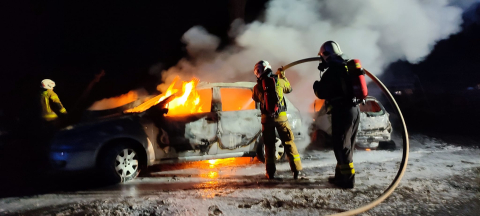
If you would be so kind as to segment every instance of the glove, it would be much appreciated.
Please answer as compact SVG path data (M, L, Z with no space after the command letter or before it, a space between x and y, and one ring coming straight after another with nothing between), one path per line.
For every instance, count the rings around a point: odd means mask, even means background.
M285 70L284 72L283 67L279 68L278 67L276 74L278 77L279 78L283 79L284 77L285 79Z

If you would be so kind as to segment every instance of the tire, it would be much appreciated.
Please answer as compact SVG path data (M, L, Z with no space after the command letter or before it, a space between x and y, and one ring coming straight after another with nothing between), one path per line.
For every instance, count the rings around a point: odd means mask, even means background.
M285 153L284 146L281 140L277 137L275 142L276 150L275 154L276 156L276 161L282 161L285 157ZM257 159L262 162L265 163L265 150L264 145L263 138L259 138L259 141L257 147Z
M116 184L117 183L123 183L132 180L138 176L140 172L140 165L142 161L138 151L128 145L120 144L121 145L114 146L108 149L106 149L105 153L101 159L100 168L99 172L103 173L102 176L106 183Z
M396 146L395 142L392 140L388 141L379 142L379 145L377 149L382 150L395 150L397 149Z

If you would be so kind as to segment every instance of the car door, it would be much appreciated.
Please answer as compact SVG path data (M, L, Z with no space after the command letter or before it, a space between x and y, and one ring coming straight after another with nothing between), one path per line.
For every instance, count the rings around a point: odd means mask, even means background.
M157 154L158 158L175 158L204 155L212 155L216 154L216 148L210 148L212 144L216 142L217 138L217 113L212 110L212 88L210 88L197 90L200 100L201 111L195 113L178 115L173 112L168 112L157 124L159 128L157 139L158 146L164 150Z
M185 137L189 139L190 143L198 148L204 148L212 143L214 143L217 138L217 126L218 120L217 113L212 110L212 96L213 92L211 87L207 89L201 89L197 91L201 99L200 101L202 109L201 113L193 115L191 116L199 116L195 121L191 121L186 124ZM216 149L214 152L213 149L206 152L211 155L212 154L216 154Z
M219 132L218 136L219 140L219 152L224 152L221 150L232 150L236 149L242 151L241 147L247 146L255 141L261 130L260 110L255 108L255 103L252 98L252 89L248 88L223 87L217 89L219 92L221 100L221 111L218 112L219 119L218 124Z

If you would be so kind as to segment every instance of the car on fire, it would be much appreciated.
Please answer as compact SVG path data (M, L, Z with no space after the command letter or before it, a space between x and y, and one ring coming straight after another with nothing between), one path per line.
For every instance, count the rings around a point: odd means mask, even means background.
M193 112L183 115L175 115L176 110L170 107L172 102L170 98L152 105L152 101L158 101L160 95L148 100L137 107L145 107L138 112L124 112L84 121L64 128L57 133L50 144L49 158L55 171L65 171L97 170L99 174L113 182L123 182L133 179L139 174L140 170L156 164L194 161L238 157L255 157L264 162L264 147L261 135L261 128L259 104L252 101L252 90L256 82L237 82L235 83L198 83L195 93L198 97L200 108ZM287 114L296 140L304 138L300 130L301 122L300 111L286 98L288 110ZM276 148L276 157L279 161L285 155L282 143L277 137Z
M374 97L368 96L363 103L359 104L360 112L360 121L356 138L356 147L362 149L376 149L381 147L393 148L395 145L391 139L391 135L393 130L389 117L389 113L385 110L384 106ZM332 133L331 124L331 115L327 113L326 106L323 106L323 101L318 99L315 103L314 121L311 127L311 134L312 142L315 142L320 145L329 146L331 145L331 137Z

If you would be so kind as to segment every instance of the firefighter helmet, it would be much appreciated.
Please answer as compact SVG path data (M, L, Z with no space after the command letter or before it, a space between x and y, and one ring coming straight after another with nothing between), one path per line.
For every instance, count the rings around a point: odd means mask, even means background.
M255 64L254 70L254 74L255 74L257 78L259 78L264 74L272 71L271 67L268 61L262 60L259 61L259 62Z
M340 48L339 44L334 41L326 41L320 48L320 50L318 54L320 56L327 62L329 62L330 58L336 56L340 56L343 54Z
M55 82L53 80L47 79L45 79L41 81L41 87L45 89L53 89L55 86Z

